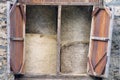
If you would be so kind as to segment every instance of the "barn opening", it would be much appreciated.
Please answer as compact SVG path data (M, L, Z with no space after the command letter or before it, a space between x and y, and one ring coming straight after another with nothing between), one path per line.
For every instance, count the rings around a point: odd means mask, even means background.
M26 24L25 43L25 63L24 70L25 74L38 74L42 75L47 74L52 75L56 75L58 66L57 67L58 63L57 62L59 58L60 60L60 66L59 66L61 75L62 74L86 74L87 72L87 58L89 47L90 34L91 26L91 19L92 7L90 6L62 6L61 11L61 23L60 36L57 36L58 22L58 6L34 5L30 5L26 7ZM60 37L60 58L57 57L58 51L58 41L57 37Z

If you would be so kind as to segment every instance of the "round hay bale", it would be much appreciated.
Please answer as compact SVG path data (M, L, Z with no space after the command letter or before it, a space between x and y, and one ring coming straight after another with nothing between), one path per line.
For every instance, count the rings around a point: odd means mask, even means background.
M26 44L25 49L26 50L25 53L26 53L25 56L25 65L24 69L25 73L30 74L56 74L56 63L57 47L56 35L50 35L34 34L26 34L26 38L25 43Z
M50 35L48 34L55 35L56 35L57 29L57 8L53 6L37 6L39 5L35 6L36 5L32 6L27 6L27 12L26 10L27 17L26 28L26 32L29 33L45 34Z
M88 43L84 43L84 44L80 42L73 42L68 44L67 44L61 47L61 73L70 74L85 74L87 71L87 59L88 47Z
M72 7L68 6L70 7L63 7L62 10L62 21L61 34L61 38L62 42L66 41L66 42L70 41L68 42L73 41L71 42L76 41L87 41L85 40L89 41L90 32L91 24L91 8L85 7L76 6Z

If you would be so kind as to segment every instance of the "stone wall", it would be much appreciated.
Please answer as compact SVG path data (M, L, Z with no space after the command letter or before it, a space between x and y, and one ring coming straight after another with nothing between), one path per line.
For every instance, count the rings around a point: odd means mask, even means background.
M0 80L14 80L13 76L11 74L7 74L7 25L6 27L7 22L7 18L6 11L7 11L6 2L8 0L0 0ZM111 57L110 70L110 74L108 80L120 80L120 8L118 7L117 6L116 11L115 16L116 14L114 21L113 36L112 48ZM97 80L99 79L95 79L93 80ZM76 80L78 80L77 78Z
M7 46L6 48L7 44L7 40L6 37L7 39L6 30L7 30L6 27L6 22L7 24L6 19L6 4L5 6L6 3L5 2L1 2L0 5L0 74L1 80L3 79L4 80L5 79L7 74L6 75L6 71L7 67L6 68L7 63L6 59L8 58L6 58L7 52L6 54L7 50Z
M110 61L111 60L110 65L109 72L110 70L109 75L109 79L106 80L120 80L120 12L118 17L118 13L120 11L120 8L119 11L118 10L118 7L116 8L118 12L117 11L117 13L115 13L115 17L114 21L113 32L112 45L111 53L111 57Z
M7 74L7 13L6 15L7 11L7 5L6 0L1 0L3 1L0 0L0 80L12 80L13 78L13 76L9 74Z

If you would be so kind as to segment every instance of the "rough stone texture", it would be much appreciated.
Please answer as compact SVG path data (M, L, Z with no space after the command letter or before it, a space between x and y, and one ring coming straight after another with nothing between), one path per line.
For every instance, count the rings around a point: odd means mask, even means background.
M112 39L112 45L111 58L110 66L109 73L109 78L106 80L120 80L120 13L119 16L115 16L114 22L113 33L113 39L112 37L113 41Z
M6 47L7 49L6 44L6 29L5 31L6 27L6 13L5 15L6 11L6 5L4 3L0 3L0 79L3 79L4 80L7 74L6 73L6 64L7 66L6 61Z
M7 66L6 62L7 58L6 56L7 54L6 39L7 41L6 36L7 38L6 32L7 34L6 29L6 19L7 21L6 17L7 19L6 14L6 2L4 2L8 0L0 0L0 80L14 80L13 75L11 74L7 74ZM120 80L120 36L119 38L120 34L120 17L117 16L120 16L120 13L117 13L120 12L120 8L119 10L116 11L119 11L114 15L118 14L117 15L114 21L113 37L112 49L111 56L110 70L110 74L108 79L106 80ZM84 78L80 80L97 80L99 80L95 78L93 79L88 78L86 79L85 79ZM73 78L75 79L71 79L72 80L79 80L81 79L79 78ZM43 80L54 80L52 79L40 79ZM41 80L39 79L30 79L33 80ZM64 80L62 79L53 79L56 80ZM70 80L70 77L69 79L65 79L67 80ZM23 79L26 80L28 79ZM119 0L115 0L117 1ZM22 78L21 80L23 80ZM30 80L29 78L28 80Z
M115 16L120 16L120 7L118 6L116 6L115 9ZM118 18L119 20L119 17ZM118 24L118 23L117 22L117 24Z
M13 75L9 74L7 74L7 28L5 27L7 27L6 23L7 25L7 17L6 10L7 12L6 0L0 0L0 80L13 80Z

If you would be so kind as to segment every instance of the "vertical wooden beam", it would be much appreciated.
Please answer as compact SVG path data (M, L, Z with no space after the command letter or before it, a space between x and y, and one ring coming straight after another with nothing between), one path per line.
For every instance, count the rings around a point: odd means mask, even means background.
M23 70L25 69L23 69L25 64L25 40L26 28L26 5L22 5L24 6L22 13L21 13L23 17L23 35L24 43L23 41L24 46L23 51L23 65L21 66L21 70L19 71L23 72L23 73L24 75L24 71Z
M88 61L91 60L91 54L92 44L91 45L90 43L92 43L92 34L93 36L94 26L93 28L94 24L94 17L93 15L92 20L91 27L90 36L89 48L88 55ZM89 64L92 65L91 62L88 62L87 65L87 73L89 73L90 66L89 65ZM93 7L93 12L95 9L95 7ZM91 65L92 70L93 72L93 69Z
M61 12L62 6L60 4L58 7L58 11L57 24L57 48L58 52L57 57L57 73L59 76L60 70L60 49L61 37L60 39L61 35Z
M108 36L110 40L109 39L108 44L107 53L108 51L107 56L107 61L105 69L105 76L107 79L109 72L110 59L111 50L112 38L113 26L114 14L114 9L115 8L111 7L112 8L111 15L110 23L109 27L110 25L109 32L109 36Z

